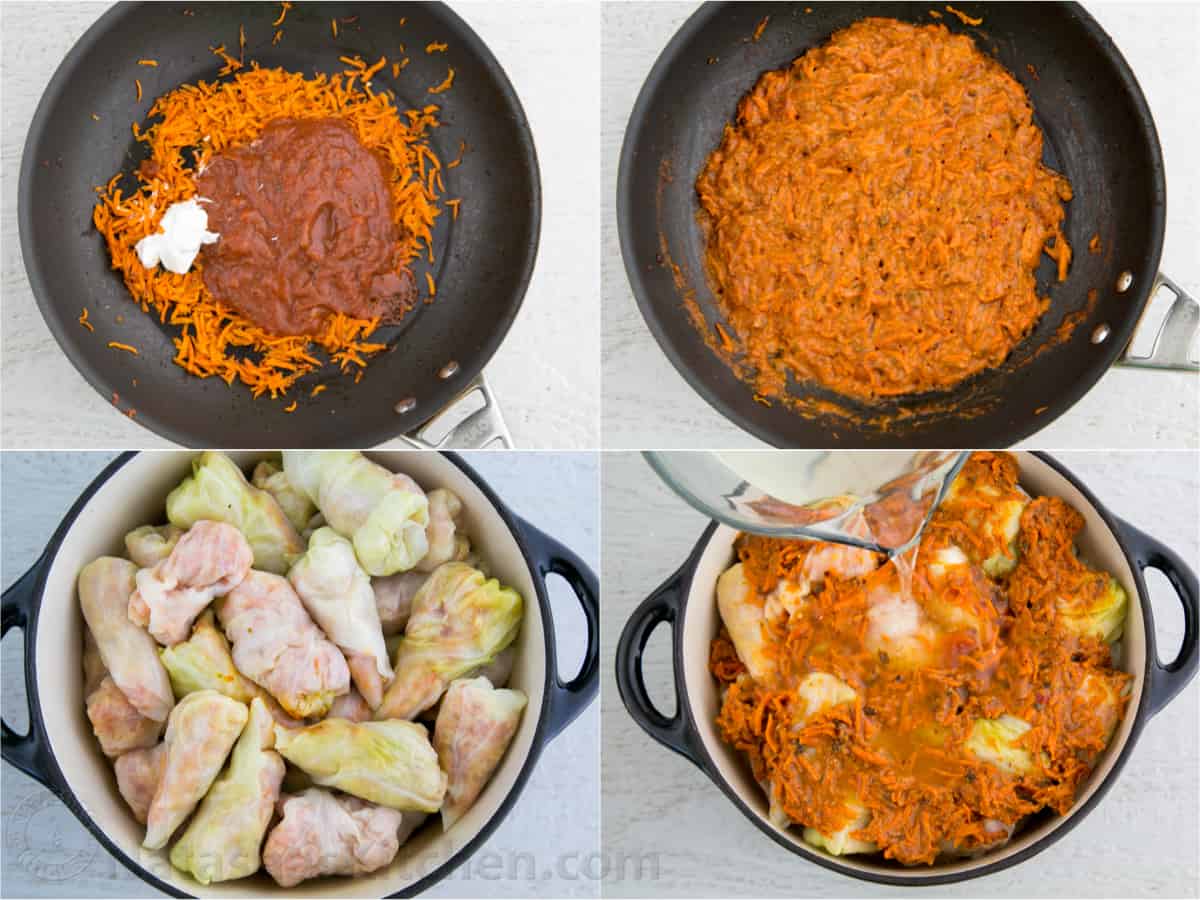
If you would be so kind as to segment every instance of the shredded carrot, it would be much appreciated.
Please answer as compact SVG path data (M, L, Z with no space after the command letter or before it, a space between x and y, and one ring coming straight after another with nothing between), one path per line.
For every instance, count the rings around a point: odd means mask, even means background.
M424 51L428 54L445 52L448 48L448 44L441 42L432 42L427 44Z
M110 348L120 350L135 355L139 355L139 351L134 347L130 345L113 341L106 344Z
M427 271L425 275L427 282L430 297L436 296L436 285L431 274Z
M282 38L283 34L283 29L278 29L274 34L272 41L272 45L274 46L278 44Z
M457 220L461 201L459 198L445 200L445 205L450 208L452 216L452 220Z
M137 62L138 65L152 67L158 67L158 62L153 59L139 59Z
M963 23L968 25L977 26L983 23L983 18L974 18L959 10L949 5L945 5L945 9L952 14L959 18Z
M87 307L83 307L80 315L78 319L79 324L88 330L94 332L95 329L89 320L89 311Z
M448 169L456 168L461 164L468 149L468 146L465 140L459 139L458 155L452 161L447 164Z
M1088 249L1091 254L1096 255L1102 253L1101 240L1098 232L1093 234L1088 243Z
M135 79L136 95L137 101L141 101L143 94L143 90L142 85L139 79Z
M243 63L226 52L225 44L215 47L210 47L210 52L222 59L224 63L223 67L217 72L219 76L230 74L242 68Z
M402 27L405 25L407 20L406 17L401 17L398 24Z
M942 13L936 10L931 9L928 14L932 17L936 19L942 19L943 17Z
M143 131L133 122L134 138L148 147L155 172L154 178L138 177L138 189L128 196L120 186L121 172L100 189L92 221L106 240L114 269L120 271L134 301L160 321L177 329L173 361L191 374L245 384L255 396L284 394L303 376L331 363L346 373L363 366L387 345L367 339L380 324L378 319L354 319L339 313L329 318L320 334L281 337L267 332L211 297L202 280L200 260L186 275L142 267L136 256L135 243L157 230L164 211L173 203L196 195L196 174L215 154L253 141L269 121L279 117L308 118L342 117L352 125L363 145L388 161L397 177L391 186L395 220L401 235L396 260L403 265L431 250L434 221L440 213L437 157L428 145L430 131L438 126L437 106L401 111L387 94L369 93L355 83L367 65L354 59L346 73L310 77L277 69L262 69L252 61L230 79L183 86L156 99L147 117L152 123Z
M327 385L323 384L319 384L314 387L310 393L310 397L314 397L326 390Z
M296 400L293 400L290 404L284 407L283 410L286 413L290 413L296 410L298 404Z
M239 27L239 41L240 59L244 62L244 51L246 42L244 26L240 24Z
M768 15L763 18L757 25L753 33L752 39L754 42L758 42L765 30L771 17Z
M398 77L401 69L401 66L399 62L393 62L391 69L393 78Z
M272 24L272 26L277 28L282 25L286 17L288 10L292 7L292 3L287 0L283 0L280 4L281 9L278 17Z
M446 77L443 82L436 86L428 89L428 93L433 94L439 94L444 92L452 86L455 75L455 70L450 68Z
M334 38L338 38L338 25L336 19L332 19L331 24L332 34Z

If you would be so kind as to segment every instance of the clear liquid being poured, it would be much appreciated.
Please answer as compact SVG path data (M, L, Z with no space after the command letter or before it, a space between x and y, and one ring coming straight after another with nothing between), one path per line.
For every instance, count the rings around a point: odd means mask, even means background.
M967 452L808 451L734 451L715 453L682 451L645 453L647 460L673 490L699 511L746 532L840 543L884 552L895 560L903 582L912 564L921 533L967 456Z

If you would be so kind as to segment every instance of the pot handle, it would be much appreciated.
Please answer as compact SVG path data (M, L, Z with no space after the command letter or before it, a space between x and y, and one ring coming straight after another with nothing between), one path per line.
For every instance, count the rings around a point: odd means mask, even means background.
M1149 716L1155 715L1164 707L1195 677L1200 661L1200 642L1198 630L1200 619L1200 591L1196 573L1172 550L1122 519L1121 528L1126 545L1130 548L1140 571L1148 567L1156 569L1166 576L1182 605L1184 617L1184 635L1180 651L1174 660L1164 665L1157 657L1150 661Z
M599 584L596 573L573 552L558 541L521 518L520 525L539 577L545 582L547 574L556 574L565 579L578 600L586 620L587 643L583 662L579 671L570 681L563 682L557 670L557 661L553 658L546 660L554 679L548 714L548 739L552 739L564 730L597 696L599 688Z
M673 673L676 703L674 715L665 716L656 708L646 689L642 664L642 659L648 639L657 626L664 623L668 624L672 633L672 646L676 645L682 595L682 583L685 577L686 563L641 603L627 622L617 645L616 662L616 676L619 693L628 712L642 729L657 741L703 769L703 765L694 748L694 733L684 709L684 693L681 675L675 663Z
M450 448L481 449L493 445L510 450L513 446L512 438L489 383L481 371L454 400L415 430L398 436L401 441L413 447L423 449L446 449ZM482 401L482 405L453 426L437 441L430 438L430 433L438 430L441 420L452 415L455 410L468 406L467 399L477 395Z
M1145 356L1135 356L1131 354L1132 339L1118 360L1118 364L1133 367L1200 371L1200 361L1192 360L1189 355L1191 346L1200 333L1200 303L1164 274L1158 273L1148 295L1151 299L1161 287L1165 287L1175 298L1165 318L1160 326L1150 353Z
M22 736L16 732L0 717L0 747L3 759L56 793L58 788L50 774L49 753L44 736L36 723L36 719L30 707L28 716L30 724L28 732ZM33 650L33 644L28 631L29 613L34 601L34 590L47 560L44 554L13 585L3 592L1 617L3 637L13 628L20 628L24 633L25 672L29 671L28 659ZM26 703L28 703L30 685L26 676Z

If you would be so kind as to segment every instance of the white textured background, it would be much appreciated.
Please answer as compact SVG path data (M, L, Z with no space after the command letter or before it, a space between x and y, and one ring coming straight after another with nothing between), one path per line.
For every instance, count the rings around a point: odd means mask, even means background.
M599 151L596 136L599 77L598 4L453 2L452 6L490 47L512 81L530 122L540 163L543 193L543 224L536 269L519 316L486 370L517 447L588 448L599 446ZM41 318L26 278L17 237L17 185L20 157L29 123L46 84L70 47L107 7L107 3L5 3L0 3L2 42L0 133L3 186L0 206L3 330L3 444L9 448L150 447L170 444L125 417L88 385L61 351ZM70 415L45 416L47 410L70 411Z
M604 896L757 897L777 896L964 897L1195 897L1200 892L1198 806L1200 794L1200 684L1193 682L1146 726L1119 779L1100 803L1062 839L1041 854L1003 872L957 885L903 890L854 880L810 864L781 848L758 830L699 769L649 738L627 714L618 695L611 668L620 632L632 610L685 560L708 522L661 484L638 453L605 453L602 460L604 593L602 624L603 657L610 662L603 680L603 839L607 858L615 864L649 852L657 853L657 879L651 859L643 859L641 880L632 861L623 866L627 877L605 880ZM1200 561L1200 454L1186 452L1156 453L1065 452L1055 455L1084 481L1110 511L1173 547L1194 569ZM1170 660L1183 637L1180 605L1163 578L1148 572L1160 654ZM648 691L664 714L674 709L667 628L660 627L651 637L644 660Z
M598 893L598 880L585 874L596 870L599 853L599 708L594 702L576 721L546 747L524 791L501 825L462 868L427 892L439 897L506 896L595 897ZM1 802L3 826L2 891L4 897L148 897L160 895L118 863L50 792L11 766L3 764ZM594 569L599 566L598 461L595 453L512 453L485 451L465 456L513 511L577 552ZM0 454L0 496L2 503L0 577L6 589L36 560L70 505L113 456L109 453L7 453ZM561 580L552 579L551 591L562 669L567 675L577 670L585 645L583 621L576 602ZM27 724L22 668L21 632L13 630L3 644L2 694L4 719L22 734ZM65 862L83 871L66 881L49 881L36 873ZM512 860L518 880L496 881L493 873L506 870ZM514 854L531 854L537 880L526 880L527 862Z
M616 177L624 129L640 87L662 48L697 5L692 2L624 2L603 4L602 186L603 195L603 431L605 448L683 447L704 448L764 446L709 406L678 374L647 328L633 298L620 255L615 218ZM1195 3L1086 3L1087 8L1112 37L1134 71L1151 106L1166 161L1169 203L1162 269L1194 297L1200 296L1200 175L1196 163L1200 132L1195 90L1200 81L1200 7ZM1033 447L1195 447L1200 433L1200 380L1186 373L1112 369L1070 411L1024 443Z

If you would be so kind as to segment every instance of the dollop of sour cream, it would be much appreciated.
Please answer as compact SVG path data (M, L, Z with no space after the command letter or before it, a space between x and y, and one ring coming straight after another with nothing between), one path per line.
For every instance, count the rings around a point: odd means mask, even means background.
M160 223L160 232L141 239L135 247L140 263L147 268L152 268L161 263L166 270L182 275L188 272L203 245L216 242L220 235L207 230L208 218L197 197L188 200L172 204L167 210Z

